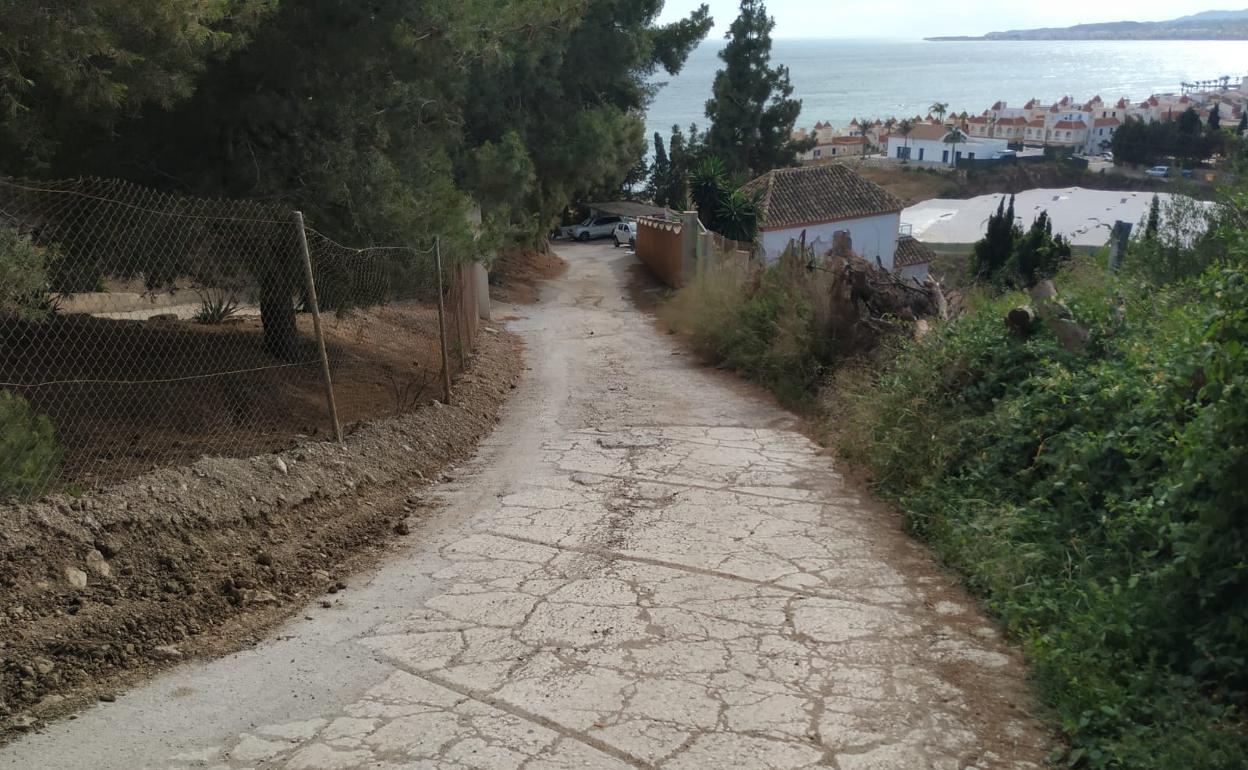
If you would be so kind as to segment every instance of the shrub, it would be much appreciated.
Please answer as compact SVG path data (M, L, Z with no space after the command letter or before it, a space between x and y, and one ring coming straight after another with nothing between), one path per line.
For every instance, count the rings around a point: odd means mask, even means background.
M896 359L872 373L854 372L854 387L836 391L844 422L841 449L873 470L879 488L904 506L908 529L931 543L1024 641L1041 692L1054 709L1069 743L1072 766L1100 768L1234 768L1248 763L1248 739L1241 714L1248 701L1248 503L1242 487L1248 464L1248 272L1235 266L1210 269L1195 286L1152 287L1117 284L1100 271L1084 266L1061 273L1057 283L1076 318L1091 330L1091 342L1082 353L1067 352L1047 331L1019 341L1001 323L1004 312L1022 300L1017 294L983 301L969 314L914 342L901 343Z
M55 308L55 302L49 298L48 290L47 265L49 258L47 250L35 245L29 238L8 227L0 227L0 315L11 314L30 319L42 318Z
M807 401L821 376L822 366L815 343L813 310L807 296L784 278L778 265L763 268L726 263L707 270L690 286L678 292L664 308L663 316L671 328L687 334L702 354L772 389L784 404L798 405Z
M21 499L39 494L58 469L60 459L60 451L55 441L53 425L46 416L36 414L22 397L0 389L0 498L15 496Z

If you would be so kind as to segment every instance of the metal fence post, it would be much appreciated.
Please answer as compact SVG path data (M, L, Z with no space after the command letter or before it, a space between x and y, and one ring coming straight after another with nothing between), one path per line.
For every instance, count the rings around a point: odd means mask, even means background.
M440 246L440 236L435 236L435 262L437 277L437 285L438 299L437 304L441 360L442 364L442 379L444 402L449 405L451 401L451 391L449 361L445 317L445 312L443 292L443 270Z
M315 337L317 341L329 413L332 421L336 442L343 443L343 436L338 414L326 347L323 334L311 260L306 235L303 213L295 210L293 213L303 260L309 307L312 313Z

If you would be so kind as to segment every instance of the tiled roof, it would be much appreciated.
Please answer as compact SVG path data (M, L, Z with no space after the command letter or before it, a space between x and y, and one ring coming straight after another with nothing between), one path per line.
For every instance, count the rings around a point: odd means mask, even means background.
M912 236L903 235L898 238L894 259L894 268L909 267L929 263L935 259L936 255L933 250Z
M914 126L908 137L911 140L938 140L947 135L948 131L944 126L933 124L926 124L922 123Z
M1046 125L1044 119L1037 119L1032 121L1027 124L1028 127L1037 128L1042 128Z
M833 137L832 142L834 144L845 145L862 144L866 144L866 138L860 135L856 135L852 136L841 136Z
M1062 120L1056 122L1053 127L1055 129L1086 129L1087 127L1086 123L1081 120Z
M901 202L885 190L843 165L829 164L773 170L743 186L743 191L761 193L761 219L763 229L776 229L873 216L900 211L903 207Z
M1099 118L1094 120L1094 127L1113 126L1120 125L1119 119L1111 117L1106 118Z

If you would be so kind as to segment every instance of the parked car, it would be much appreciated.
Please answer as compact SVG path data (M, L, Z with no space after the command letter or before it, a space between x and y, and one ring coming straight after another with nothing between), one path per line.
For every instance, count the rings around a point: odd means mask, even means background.
M582 241L611 236L617 225L621 223L622 218L618 216L602 216L588 218L580 224L564 228L563 235L571 239Z
M1146 176L1160 178L1165 178L1170 176L1170 170L1168 166L1159 165L1150 168L1145 171Z
M1187 179L1192 179L1194 176L1194 170L1189 168L1185 169L1181 169L1180 174L1182 178Z
M629 248L635 248L636 243L637 225L636 220L626 220L617 224L613 232L613 237L615 248L628 243Z
M1017 159L1018 155L1017 151L1013 150L1004 150L995 152L992 156L992 160Z
M1114 156L1112 151L1106 151L1102 153L1102 156L1105 160L1112 161L1114 160Z

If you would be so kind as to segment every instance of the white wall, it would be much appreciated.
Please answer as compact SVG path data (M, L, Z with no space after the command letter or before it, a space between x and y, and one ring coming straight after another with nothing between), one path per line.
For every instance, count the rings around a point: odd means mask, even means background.
M1008 142L1002 139L990 138L974 138L966 142L959 142L955 148L939 139L923 140L911 138L909 142L910 161L929 163L942 163L942 153L951 149L965 158L973 152L975 159L991 159L994 153L1008 150ZM905 138L894 134L888 140L888 158L897 160L897 148L906 146ZM950 161L943 161L948 165Z
M765 262L776 262L791 240L798 239L804 229L806 233L806 243L815 245L817 254L821 255L831 251L833 244L833 233L847 229L850 234L852 251L873 262L877 256L885 269L892 270L900 222L900 213L892 213L859 219L845 220L806 227L762 232L761 237Z
M929 274L930 265L926 262L921 264L902 267L897 271L900 277L906 280L913 279L920 283L926 280Z

